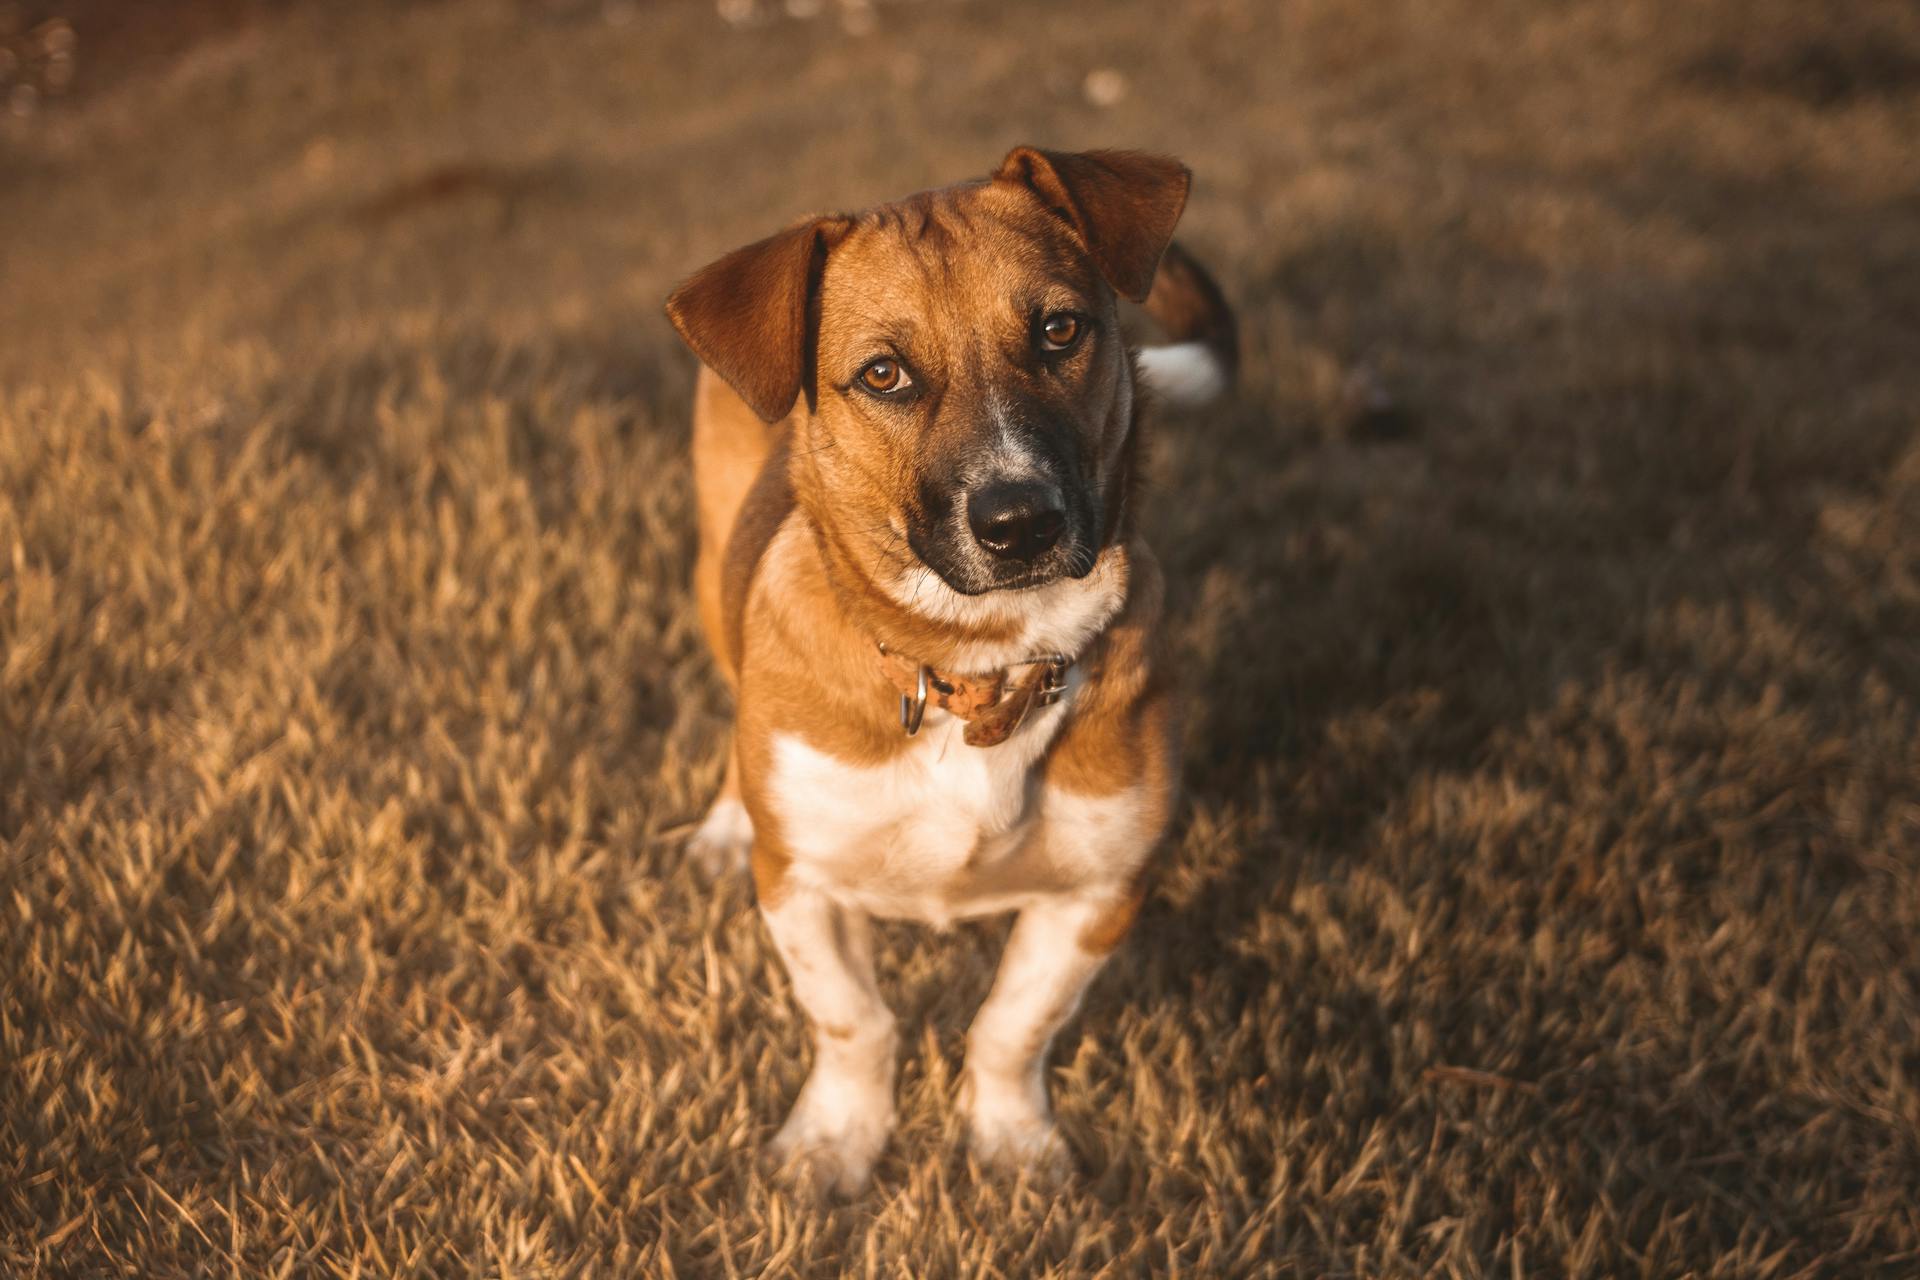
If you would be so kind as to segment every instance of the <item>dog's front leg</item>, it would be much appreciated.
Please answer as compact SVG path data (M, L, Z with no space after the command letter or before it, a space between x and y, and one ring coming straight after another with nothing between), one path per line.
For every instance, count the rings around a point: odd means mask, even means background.
M993 987L968 1032L964 1094L971 1144L986 1162L1007 1166L1037 1166L1056 1173L1066 1164L1067 1151L1052 1119L1044 1075L1048 1052L1054 1037L1075 1011L1086 987L1134 916L1138 900L1124 892L1117 895L1062 896L1032 905L1021 913L1010 936Z
M773 1142L773 1153L785 1172L810 1189L852 1195L863 1189L893 1126L897 1035L894 1017L880 996L875 981L869 920L864 914L834 902L817 891L787 881L774 896L762 890L762 914L785 965L797 1000L811 1022L815 1046L814 1064L787 1121Z

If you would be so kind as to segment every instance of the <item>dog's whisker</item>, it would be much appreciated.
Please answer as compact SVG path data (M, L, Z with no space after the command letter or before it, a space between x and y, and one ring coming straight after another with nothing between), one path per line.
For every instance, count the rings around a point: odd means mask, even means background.
M883 563L891 559L895 547L900 540L901 536L898 532L894 532L888 543L884 545L875 560L869 574L869 578L877 578Z

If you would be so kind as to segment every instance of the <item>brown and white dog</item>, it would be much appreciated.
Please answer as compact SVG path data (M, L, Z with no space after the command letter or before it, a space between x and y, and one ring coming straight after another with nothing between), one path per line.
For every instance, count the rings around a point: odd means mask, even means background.
M897 1031L876 986L868 920L875 915L932 922L1018 910L997 978L967 1037L965 1104L973 1147L992 1163L1054 1165L1065 1158L1043 1081L1048 1045L1140 908L1145 867L1173 812L1177 777L1175 710L1159 645L1162 575L1133 530L1143 382L1168 401L1203 402L1229 385L1237 359L1234 321L1213 281L1171 242L1191 175L1174 160L1130 152L1056 153L1017 147L994 175L854 214L813 218L710 264L671 296L668 315L701 362L692 438L701 534L696 589L708 640L737 694L737 723L726 783L690 847L710 871L751 860L760 909L815 1033L814 1067L773 1147L784 1167L815 1188L863 1188L893 1126ZM1173 343L1132 352L1121 335L1117 295L1144 302Z

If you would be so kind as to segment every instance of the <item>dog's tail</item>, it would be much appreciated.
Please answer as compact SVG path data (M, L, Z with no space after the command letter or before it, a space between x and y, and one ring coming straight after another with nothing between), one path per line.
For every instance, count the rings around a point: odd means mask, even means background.
M1240 365L1237 319L1216 282L1176 241L1165 250L1144 309L1166 334L1166 345L1143 347L1137 353L1137 368L1143 381L1161 402L1182 407L1202 406L1226 393L1233 385Z

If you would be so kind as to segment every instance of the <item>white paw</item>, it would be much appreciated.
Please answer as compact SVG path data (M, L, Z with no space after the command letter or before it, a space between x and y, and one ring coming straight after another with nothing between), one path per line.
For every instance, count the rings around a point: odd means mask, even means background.
M1072 1167L1071 1152L1044 1105L1022 1095L1028 1091L983 1090L972 1088L967 1104L969 1146L984 1165L1008 1171L1027 1171L1051 1178L1065 1175Z
M892 1098L829 1080L824 1082L817 1071L808 1081L785 1124L769 1146L783 1180L803 1192L823 1196L830 1192L849 1198L864 1190L894 1124Z
M753 829L749 815L740 801L728 795L717 800L688 841L686 852L704 877L713 880L731 872L743 871L747 867L753 836Z

